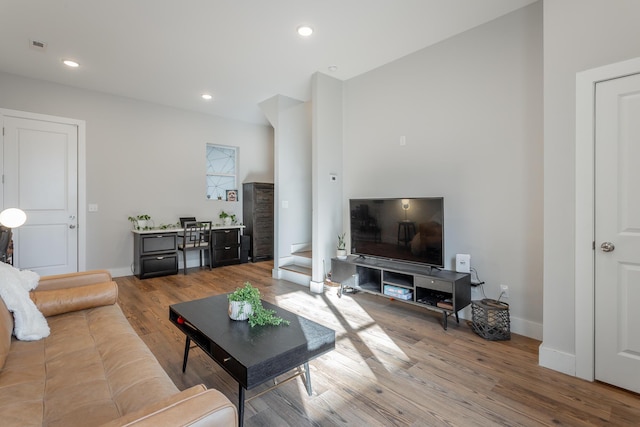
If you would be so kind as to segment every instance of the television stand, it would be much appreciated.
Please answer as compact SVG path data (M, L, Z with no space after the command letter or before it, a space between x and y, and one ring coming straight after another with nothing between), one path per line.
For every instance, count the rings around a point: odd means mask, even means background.
M339 298L346 289L362 291L442 313L443 327L446 331L448 324L448 316L454 315L459 324L458 312L471 303L471 276L467 273L460 273L439 269L435 267L416 265L397 261L363 257L348 256L346 260L332 259L332 281L341 284L338 293Z

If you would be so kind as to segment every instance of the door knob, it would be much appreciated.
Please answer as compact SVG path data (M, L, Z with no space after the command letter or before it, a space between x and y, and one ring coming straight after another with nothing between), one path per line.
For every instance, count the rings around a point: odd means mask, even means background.
M75 229L76 227L77 226L72 224L70 225L69 226L70 229Z
M603 252L612 252L615 248L614 244L610 242L603 242L600 247Z

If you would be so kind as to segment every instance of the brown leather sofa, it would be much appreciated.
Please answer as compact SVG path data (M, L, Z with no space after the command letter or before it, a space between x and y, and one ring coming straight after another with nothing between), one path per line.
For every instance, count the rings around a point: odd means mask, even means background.
M153 355L130 325L117 303L117 285L106 270L64 275L42 277L36 290L31 292L31 298L45 316L51 331L48 337L38 341L20 341L13 337L13 317L0 298L0 424L4 426L172 426L238 426L236 407L221 392L199 385L180 392Z

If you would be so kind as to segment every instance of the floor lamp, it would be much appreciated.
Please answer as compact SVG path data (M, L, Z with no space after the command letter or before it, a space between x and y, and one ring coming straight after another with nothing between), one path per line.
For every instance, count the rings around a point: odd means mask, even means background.
M26 221L26 213L20 209L16 208L9 208L0 212L0 260L6 263L13 264L13 252L12 229L22 226Z

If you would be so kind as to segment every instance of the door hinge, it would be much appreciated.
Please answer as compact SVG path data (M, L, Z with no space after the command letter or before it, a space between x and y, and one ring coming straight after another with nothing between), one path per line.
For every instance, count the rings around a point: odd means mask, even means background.
M595 250L596 248L596 242L594 241L592 241L592 250Z

